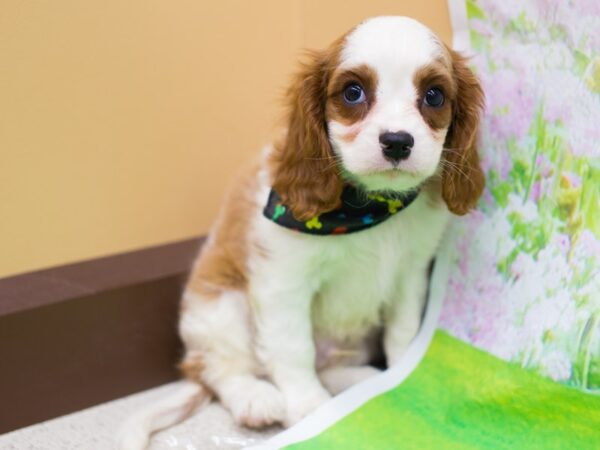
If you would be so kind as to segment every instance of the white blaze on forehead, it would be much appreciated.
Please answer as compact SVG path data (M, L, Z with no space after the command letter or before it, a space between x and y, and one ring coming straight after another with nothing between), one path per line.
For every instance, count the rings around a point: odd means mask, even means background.
M416 107L416 100L420 94L414 84L414 77L418 70L444 55L444 46L432 31L414 19L398 16L385 16L369 19L357 26L346 38L341 54L340 65L342 69L366 65L376 72L377 80L375 105L371 111L370 120L382 130L407 130L413 134L419 134L419 129L424 127L422 118Z
M386 16L369 19L362 23L348 35L341 56L341 67L352 67L367 64L377 71L379 76L412 76L415 70L424 65L429 63L436 57L443 54L441 44L433 32L416 20L407 17L395 16Z

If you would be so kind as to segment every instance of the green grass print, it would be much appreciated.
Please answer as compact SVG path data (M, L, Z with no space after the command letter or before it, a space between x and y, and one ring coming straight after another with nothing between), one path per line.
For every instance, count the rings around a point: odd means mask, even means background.
M289 446L287 450L331 449L390 450L395 449L418 450L489 449L600 450L600 396L591 395L553 382L490 355L458 340L441 331L437 331L428 352L415 371L398 387L373 399L313 439Z

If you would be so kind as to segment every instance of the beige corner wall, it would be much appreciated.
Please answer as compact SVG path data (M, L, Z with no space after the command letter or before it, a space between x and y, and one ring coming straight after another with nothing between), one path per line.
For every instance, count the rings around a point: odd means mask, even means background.
M322 47L365 17L384 14L410 15L429 25L449 43L451 34L446 1L390 0L319 1L311 0L196 1L128 0L32 2L17 0L3 0L0 15L0 277L191 237L206 232L217 211L221 195L239 167L248 162L273 133L279 110L278 99L302 47Z

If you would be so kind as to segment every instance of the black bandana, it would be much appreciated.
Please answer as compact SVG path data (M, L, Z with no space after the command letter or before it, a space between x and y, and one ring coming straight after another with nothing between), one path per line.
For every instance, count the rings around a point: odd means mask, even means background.
M381 193L372 193L366 194L358 190L353 185L346 185L341 196L341 207L304 221L296 220L287 206L282 203L282 199L275 190L271 190L267 204L263 211L264 216L282 226L300 232L317 235L348 234L368 229L386 220L407 207L413 202L419 193L419 188L392 196L387 196Z

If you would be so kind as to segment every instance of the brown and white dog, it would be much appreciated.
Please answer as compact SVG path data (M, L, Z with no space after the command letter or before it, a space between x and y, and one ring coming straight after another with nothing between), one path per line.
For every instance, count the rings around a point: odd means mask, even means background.
M363 22L324 51L311 53L288 90L287 130L282 140L266 150L260 165L239 182L230 194L195 265L183 297L179 330L187 351L181 366L188 381L170 397L150 407L127 425L121 448L144 448L151 431L177 422L204 399L216 396L240 424L255 428L275 423L291 426L344 388L377 372L371 365L374 336L383 334L383 349L389 365L397 363L419 327L426 288L428 268L451 213L463 215L475 205L485 184L474 142L484 98L480 85L461 55L447 48L434 33L417 21L404 17L378 17ZM265 217L263 211L272 188L298 220L308 220L339 207L342 190L348 182L364 193L401 193L417 189L421 190L410 206L376 226L348 235L315 236L290 230Z

